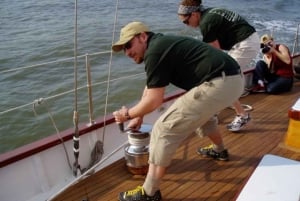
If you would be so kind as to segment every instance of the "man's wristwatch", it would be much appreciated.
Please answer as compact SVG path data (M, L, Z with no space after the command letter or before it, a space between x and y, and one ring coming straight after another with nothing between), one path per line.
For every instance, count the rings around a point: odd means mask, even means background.
M125 117L127 121L128 120L132 119L129 114L129 109L127 109L125 113Z

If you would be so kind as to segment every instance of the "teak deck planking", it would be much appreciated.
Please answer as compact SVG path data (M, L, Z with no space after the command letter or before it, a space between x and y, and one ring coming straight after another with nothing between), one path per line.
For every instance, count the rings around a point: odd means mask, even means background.
M252 120L242 131L234 133L226 130L226 125L231 121L235 114L233 109L228 108L224 110L219 114L220 128L223 133L225 145L229 152L230 156L230 160L226 162L222 161L218 161L208 158L204 158L196 154L196 151L199 146L205 146L209 144L208 138L200 138L196 135L191 135L181 146L177 151L170 166L161 184L161 190L164 201L234 201L249 177L265 154L273 154L300 161L300 152L284 147L284 139L288 126L288 111L300 96L300 82L297 79L291 92L278 95L258 94L251 94L240 99L241 103L248 104L252 106L251 116ZM142 185L144 180L145 176L141 175L132 175L127 170L124 158L101 171L90 176L66 190L53 201L111 201L116 200L119 192L133 189L138 185Z

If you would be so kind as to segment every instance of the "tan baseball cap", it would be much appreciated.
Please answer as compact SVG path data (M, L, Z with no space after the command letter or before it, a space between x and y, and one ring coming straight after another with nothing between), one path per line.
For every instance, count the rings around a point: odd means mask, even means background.
M119 41L118 41L112 45L112 50L116 52L117 52L121 51L124 47L125 44L129 41L136 35L143 32L149 32L149 28L144 24L140 22L131 22L122 28L120 33L120 37Z

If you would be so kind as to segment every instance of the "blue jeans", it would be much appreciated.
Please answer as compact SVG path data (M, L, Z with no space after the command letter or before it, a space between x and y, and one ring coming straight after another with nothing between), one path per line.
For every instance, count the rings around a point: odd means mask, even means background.
M266 84L266 92L272 94L278 94L284 92L290 91L293 85L293 77L289 78L279 76L273 73L271 73L266 63L262 60L261 60L256 63L256 66L253 79L254 83L257 83L258 80L266 81L265 86Z

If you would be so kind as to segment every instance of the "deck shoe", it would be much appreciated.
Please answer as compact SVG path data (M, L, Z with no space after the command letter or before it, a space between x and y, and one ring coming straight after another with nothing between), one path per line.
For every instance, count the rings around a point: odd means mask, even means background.
M197 151L198 154L203 156L204 157L210 157L214 159L224 161L228 161L229 157L228 152L226 149L220 152L216 152L213 148L213 145L208 145L210 146L207 146L203 148L199 148Z
M126 192L121 192L119 195L119 201L161 201L161 194L160 190L157 190L153 196L148 196L145 192L142 186L138 186L134 189Z
M231 123L227 125L227 129L234 132L238 131L251 120L250 116L248 113L247 115L242 117L243 116L237 115L235 118Z
M252 93L265 93L266 91L266 90L265 86L263 86L259 84L255 85L251 90Z

